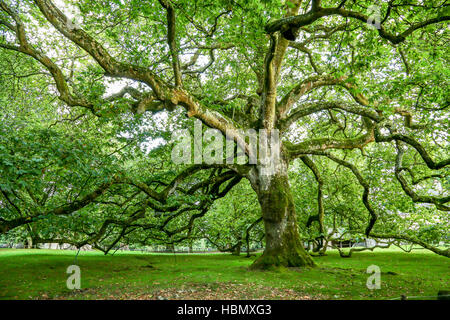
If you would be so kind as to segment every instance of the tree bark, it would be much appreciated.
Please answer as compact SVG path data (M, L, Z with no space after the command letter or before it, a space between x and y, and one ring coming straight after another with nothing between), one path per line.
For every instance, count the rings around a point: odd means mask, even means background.
M30 249L34 248L33 247L33 238L30 236L29 235L26 239L26 244L25 248Z
M267 269L280 266L287 267L313 267L315 264L311 257L306 251L300 238L298 233L295 208L287 174L287 165L285 170L282 170L271 176L258 177L258 182L255 189L257 192L265 228L266 246L262 256L255 261L252 266L253 269Z
M240 256L241 252L241 249L242 243L241 239L239 239L237 244L232 252L232 255L239 256Z

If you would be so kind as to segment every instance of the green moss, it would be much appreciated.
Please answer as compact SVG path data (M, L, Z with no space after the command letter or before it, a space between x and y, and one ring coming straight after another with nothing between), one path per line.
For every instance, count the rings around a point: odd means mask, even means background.
M316 265L312 258L303 248L299 248L298 245L294 247L290 247L286 250L282 250L281 248L277 250L273 250L269 252L265 252L254 262L250 268L252 270L271 270L276 269L280 267L289 268L296 267L294 268L303 267L315 267Z
M287 176L282 175L274 177L268 189L261 193L259 195L265 226L266 236L266 249L263 255L252 265L251 269L256 269L269 270L280 267L313 267L315 264L311 257L304 249L299 238L296 221L295 208Z

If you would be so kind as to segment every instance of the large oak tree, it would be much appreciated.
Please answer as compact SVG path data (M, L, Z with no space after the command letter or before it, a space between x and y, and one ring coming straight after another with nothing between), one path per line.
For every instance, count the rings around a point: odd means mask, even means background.
M361 200L367 212L366 236L393 238L397 235L374 233L379 209L371 204L372 191L370 180L361 173L357 164L347 160L350 151L352 160L366 163L367 155L379 146L388 150L395 168L385 173L395 177L404 192L413 202L431 204L436 210L448 211L449 196L441 191L431 193L432 183L418 189L413 185L432 179L445 183L444 171L450 162L448 155L448 94L447 90L448 74L448 3L441 1L388 1L379 3L378 12L371 1L311 1L291 0L241 1L237 0L205 1L164 0L156 1L100 1L0 0L0 48L28 56L40 63L59 99L68 107L88 111L96 117L121 117L125 114L177 114L181 108L187 117L199 119L206 127L217 129L249 153L249 142L241 132L246 129L279 130L282 141L279 147L280 161L273 173L268 175L262 164L200 164L188 167L165 181L137 181L120 174L97 186L76 200L46 211L26 213L15 205L11 190L2 190L2 202L12 207L18 216L0 219L2 232L35 222L35 216L69 215L100 199L109 190L124 184L146 196L138 201L146 204L124 219L106 218L101 227L77 244L96 243L112 224L120 227L117 241L131 230L157 228L173 234L185 231L188 238L195 219L204 215L214 200L224 196L242 179L248 180L258 199L265 228L265 251L253 267L288 266L313 266L314 262L304 248L299 236L295 206L288 176L289 164L297 158L312 172L318 184L316 217L321 234L325 234L322 178L316 159L324 158L347 169L363 189ZM199 212L189 215L185 225L170 230L164 229L172 219L195 209ZM196 197L197 201L182 203L169 201L175 194ZM140 222L149 208L163 223ZM122 80L124 84L118 92L107 93L108 82ZM203 170L209 174L193 183L187 181ZM398 236L402 239L428 246L412 237ZM133 195L116 205L122 207L137 195ZM441 254L448 255L448 251L431 248ZM69 13L69 8L76 9L75 15ZM414 161L403 161L405 155ZM424 175L417 179L417 170Z

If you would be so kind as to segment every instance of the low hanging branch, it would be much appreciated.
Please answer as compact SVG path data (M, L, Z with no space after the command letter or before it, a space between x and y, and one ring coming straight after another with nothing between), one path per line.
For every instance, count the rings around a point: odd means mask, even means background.
M409 186L407 181L402 175L403 168L402 163L403 156L405 151L402 147L401 142L397 141L396 146L397 151L397 155L395 163L395 175L401 186L404 192L410 197L413 202L420 203L430 203L435 205L437 209L444 211L450 211L450 207L445 205L446 203L450 202L450 196L445 197L425 196L419 195Z
M331 160L351 170L353 174L357 179L360 185L363 187L364 191L362 195L362 201L370 215L370 219L365 231L366 236L368 237L376 222L378 217L375 211L372 207L369 200L370 191L370 187L367 181L363 177L357 168L352 164L335 156L330 153L324 152L312 152L312 154L325 156Z
M323 185L324 183L319 170L315 164L310 157L306 156L301 156L300 158L307 167L312 171L317 182L317 204L318 208L317 215L317 219L319 226L319 233L322 234L318 237L321 239L321 245L323 245L323 241L325 237L324 215L323 196ZM308 219L307 228L311 222L311 220ZM322 248L319 246L318 251Z

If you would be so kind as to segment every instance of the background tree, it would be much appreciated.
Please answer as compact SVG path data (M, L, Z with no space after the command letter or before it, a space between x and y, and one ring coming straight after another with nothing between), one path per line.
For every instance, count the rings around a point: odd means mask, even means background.
M261 213L256 196L247 181L243 181L234 188L223 198L215 202L211 208L209 213L198 222L198 226L201 238L206 238L210 243L223 252L230 252L235 255L239 255L244 246L248 257L250 256L251 247L255 247L259 245L264 236L263 228L261 230Z

